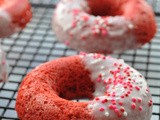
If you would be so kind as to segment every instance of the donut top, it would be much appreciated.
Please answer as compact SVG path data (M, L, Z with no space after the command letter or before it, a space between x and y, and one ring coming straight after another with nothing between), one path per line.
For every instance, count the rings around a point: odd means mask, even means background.
M58 4L53 19L53 27L56 34L59 40L65 43L72 48L76 49L80 51L92 52L93 53L97 52L104 53L120 53L128 49L133 49L137 48L141 46L145 43L151 40L154 35L156 31L156 26L153 12L150 6L146 2L145 0L115 0L117 1L109 0L61 0ZM93 43L89 45L89 43Z
M63 0L63 2L61 2L60 1L59 6L55 13L57 18L56 18L58 22L62 27L64 31L68 32L68 33L71 37L71 38L80 30L78 29L82 29L84 30L79 33L83 44L83 40L86 40L90 35L91 34L94 36L100 36L105 37L105 36L109 37L109 39L123 36L122 40L123 39L126 37L133 40L134 36L131 32L134 27L134 25L128 20L121 16L107 16L105 17L90 15L90 9L88 4L86 0ZM72 42L74 42L74 37ZM66 16L65 18L64 20L64 16Z
M148 89L147 84L144 78L141 74L134 69L129 66L130 65L125 64L123 60L118 60L108 56L108 57L98 54L81 54L81 56L80 56L83 60L86 66L86 69L89 69L91 72L90 76L92 80L95 84L95 91L92 95L96 98L88 104L88 109L90 109L91 113L96 119L97 120L113 120L117 115L117 119L121 120L120 117L124 120L148 120L151 118L147 116L151 116L152 110L152 103L151 96ZM143 117L139 117L140 114Z

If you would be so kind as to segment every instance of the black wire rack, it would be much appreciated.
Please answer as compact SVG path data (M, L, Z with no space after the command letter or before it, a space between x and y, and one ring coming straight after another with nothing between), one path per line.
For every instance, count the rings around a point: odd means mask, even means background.
M0 83L0 120L13 120L18 119L15 109L15 105L17 93L18 88L24 76L32 69L36 66L44 62L58 58L64 56L68 56L77 54L78 52L74 50L68 48L62 43L58 42L56 38L54 33L51 28L51 20L55 5L58 0L30 0L33 7L33 17L31 21L24 30L19 33L17 33L8 38L5 38L2 42L4 51L7 53L7 58L10 65L9 81L5 83ZM140 49L128 51L118 55L114 54L113 57L120 58L124 59L126 62L141 72L145 76L148 81L153 98L153 114L151 120L160 120L160 0L147 0L153 7L155 11L158 28L158 31L151 43L147 44Z

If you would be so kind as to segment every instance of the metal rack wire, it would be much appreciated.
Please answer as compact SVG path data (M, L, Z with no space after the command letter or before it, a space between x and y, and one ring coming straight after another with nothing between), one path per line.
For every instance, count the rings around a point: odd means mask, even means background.
M78 53L74 50L67 48L63 43L59 43L55 37L54 33L51 28L51 19L55 4L58 1L54 0L39 0L31 0L33 8L33 18L31 22L27 26L24 30L19 33L17 33L8 38L2 41L3 48L7 54L7 58L10 65L9 82L5 83L0 83L0 120L9 120L18 119L16 113L14 109L16 98L18 88L24 76L32 69L36 66L46 61L58 58L64 56L74 55ZM158 31L155 37L151 43L147 44L140 49L128 51L118 55L111 55L117 58L122 58L129 64L141 72L145 76L148 81L153 98L153 103L154 101L152 120L160 120L160 62L160 14L160 0L148 0L149 3L154 6L155 11L157 16L156 16L158 27Z

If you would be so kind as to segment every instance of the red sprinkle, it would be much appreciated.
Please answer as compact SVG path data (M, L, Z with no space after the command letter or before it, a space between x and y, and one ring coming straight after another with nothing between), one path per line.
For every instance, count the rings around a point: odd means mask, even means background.
M95 99L96 101L100 100L97 96Z
M138 102L141 103L142 101L142 99L140 98L138 98Z
M122 106L120 109L121 112L124 112L125 110Z
M141 89L137 86L135 87L138 92L139 90Z
M122 106L123 104L122 100L121 102L120 100L119 105Z
M105 109L103 108L99 108L99 109L102 113Z
M132 98L132 102L136 102L136 98Z
M132 109L135 109L136 107L135 103L132 103L131 106Z
M141 105L139 108L139 111L142 111L143 109Z

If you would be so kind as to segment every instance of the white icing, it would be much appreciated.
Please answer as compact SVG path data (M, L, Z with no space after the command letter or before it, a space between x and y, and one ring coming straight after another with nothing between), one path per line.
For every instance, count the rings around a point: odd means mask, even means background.
M98 97L99 100L94 99L93 101L88 104L88 110L89 108L91 112L91 116L92 114L96 120L111 120L115 119L122 120L126 120L126 116L128 120L150 120L152 108L148 104L151 99L151 96L149 92L146 93L147 88L148 90L147 84L145 80L141 75L141 74L134 69L132 68L128 65L122 60L118 60L110 57L105 57L101 55L95 54L88 54L86 55L82 55L80 56L84 62L86 66L86 69L90 71L91 72L90 76L91 80L95 83L95 91L93 94L94 97ZM110 105L115 105L118 110L120 111L120 109L124 109L124 112L119 112L121 113L121 117L118 116L116 112L112 109L109 108ZM134 103L131 99L136 99L136 101L141 100L141 102L137 102L135 103L136 107L136 110L132 109L132 103L134 108ZM101 82L97 82L97 77L98 79L100 74L101 76ZM139 107L145 108L141 112L138 108ZM111 71L115 72L115 75L114 75L110 73ZM111 83L109 83L109 79L113 79ZM101 102L106 99L108 101L106 102ZM119 102L123 102L123 105L120 105ZM103 84L106 80L107 84ZM95 56L99 56L96 59ZM127 73L129 73L129 76L127 76ZM101 111L100 109L104 109L104 112L103 110ZM118 65L119 67L121 69L118 69ZM109 92L110 96L107 94ZM112 97L113 93L115 93L114 96L113 95ZM125 96L126 94L129 96ZM124 98L120 97L124 96ZM117 73L116 72L118 70L119 70ZM106 87L108 85L107 89ZM129 86L132 85L131 87ZM130 93L127 92L129 91Z
M6 59L5 54L2 49L0 44L0 82L4 82L7 81L8 77L8 65Z

